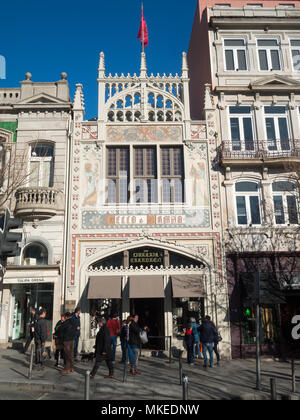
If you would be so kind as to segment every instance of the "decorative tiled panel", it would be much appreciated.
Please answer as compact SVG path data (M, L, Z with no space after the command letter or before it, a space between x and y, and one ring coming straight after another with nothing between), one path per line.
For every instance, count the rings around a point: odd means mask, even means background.
M102 211L83 211L82 216L82 228L85 229L122 228L131 228L148 227L156 228L159 226L168 228L172 227L176 228L203 227L208 227L210 222L209 208L203 208L187 209L183 208L180 212L166 214L163 210L155 209L149 213L143 212L138 209L129 209L125 211L116 209L115 211L104 210Z
M82 139L85 140L97 140L98 138L98 127L95 125L82 125Z

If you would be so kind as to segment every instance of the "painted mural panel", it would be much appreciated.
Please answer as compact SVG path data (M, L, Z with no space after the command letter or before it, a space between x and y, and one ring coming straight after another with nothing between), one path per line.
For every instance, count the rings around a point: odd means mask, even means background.
M87 145L83 147L82 154L83 155L82 164L81 192L82 202L82 207L98 207L100 204L101 192L102 162L102 150L96 146L91 146Z
M162 142L170 142L174 141L177 142L182 141L182 127L178 126L150 126L111 126L107 128L107 141L112 142L141 142L145 141Z
M187 183L188 192L187 197L191 197L191 201L189 204L193 207L209 206L209 196L208 191L209 187L208 182L208 172L207 164L208 160L207 155L207 149L206 145L194 143L188 146L188 164Z

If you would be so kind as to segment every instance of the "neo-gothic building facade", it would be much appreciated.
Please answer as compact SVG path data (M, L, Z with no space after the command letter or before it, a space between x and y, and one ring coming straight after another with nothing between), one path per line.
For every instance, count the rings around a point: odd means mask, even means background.
M74 100L70 100L65 72L56 83L34 83L29 72L19 88L0 89L0 123L1 185L0 206L8 205L16 216L25 218L21 256L8 260L7 270L0 283L0 345L25 339L30 305L47 308L49 338L62 310L73 310L78 305L82 308L80 347L84 352L92 350L97 330L96 318L116 314L122 319L133 313L140 315L140 323L149 327L151 336L162 337L150 340L149 349L169 350L169 346L182 348L184 331L191 317L199 321L209 314L223 337L220 347L222 357L242 357L253 354L255 349L255 284L260 280L263 352L288 354L296 349L289 336L291 316L299 311L299 216L300 60L299 1L260 1L198 2L188 55L183 54L181 75L154 75L148 73L145 53L141 54L139 74L113 75L106 73L104 55L100 54L98 73L98 112L96 118L85 120L84 87L77 83Z
M68 277L65 300L72 308L78 301L83 310L82 320L84 327L81 338L83 349L88 350L92 347L96 331L95 320L98 316L116 312L123 320L131 313L138 313L142 324L149 324L150 335L166 337L150 344L168 350L170 336L177 346L182 346L182 334L190 317L194 317L198 320L209 312L224 336L223 353L230 357L229 330L227 320L227 287L224 278L221 244L221 224L219 175L213 168L212 163L216 156L216 125L209 85L205 91L205 120L191 121L189 103L189 82L186 55L182 56L182 75L148 75L145 54L141 53L141 66L139 75L106 75L104 57L101 52L98 73L98 91L99 95L98 118L91 121L84 121L83 85L77 85L73 110L73 127L71 147L69 246Z

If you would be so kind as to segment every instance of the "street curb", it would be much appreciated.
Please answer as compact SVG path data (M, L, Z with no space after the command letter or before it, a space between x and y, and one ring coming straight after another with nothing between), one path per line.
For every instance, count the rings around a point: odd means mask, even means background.
M51 391L66 392L70 392L74 391L74 388L64 385L56 384L41 382L32 382L0 381L0 391L6 391L8 390L30 392L47 392ZM262 400L270 400L270 396L254 393L244 393L240 394L234 394L228 395L228 400L241 400L245 401ZM280 400L300 400L300 396L293 394L278 394L277 399ZM99 392L98 386L95 393Z
M47 391L51 391L58 390L57 386L53 384L49 383L23 382L19 382L11 381L7 382L3 381L0 381L0 390L8 390L29 391L43 391L43 392Z

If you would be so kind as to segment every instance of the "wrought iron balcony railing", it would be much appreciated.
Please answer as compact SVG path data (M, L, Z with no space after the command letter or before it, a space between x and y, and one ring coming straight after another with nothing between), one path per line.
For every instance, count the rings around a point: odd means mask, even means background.
M221 149L221 160L242 159L259 159L263 160L268 159L289 158L294 157L300 157L300 140L290 139L292 140L256 140L250 141L226 140L222 142Z

